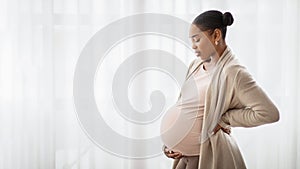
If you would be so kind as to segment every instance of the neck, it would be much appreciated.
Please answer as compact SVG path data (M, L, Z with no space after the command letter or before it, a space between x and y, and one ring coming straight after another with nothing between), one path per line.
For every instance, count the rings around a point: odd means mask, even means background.
M227 47L227 45L225 44L219 44L221 45L217 48L216 49L216 53L211 57L211 61L206 63L204 63L204 66L205 70L209 70L212 69L217 62L221 57Z
M215 57L220 58L224 52L227 47L226 43L224 42L225 43L220 43L220 45L215 48L216 50Z
M217 49L218 57L220 58L224 52L227 47L227 45L225 44L223 45L222 45Z
M216 61L220 60L219 59L222 55L227 47L228 46L224 43L222 43L214 49L216 50L216 51L212 57L212 60Z

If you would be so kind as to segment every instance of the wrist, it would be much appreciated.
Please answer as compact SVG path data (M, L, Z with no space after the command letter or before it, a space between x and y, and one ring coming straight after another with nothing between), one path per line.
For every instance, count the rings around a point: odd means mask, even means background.
M223 115L218 123L221 127L227 129L225 128L230 128L230 124L226 119L224 116L225 115Z

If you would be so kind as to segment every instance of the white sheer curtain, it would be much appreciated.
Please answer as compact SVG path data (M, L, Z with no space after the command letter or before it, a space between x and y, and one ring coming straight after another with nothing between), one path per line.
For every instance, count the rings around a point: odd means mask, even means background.
M73 100L73 80L76 63L82 49L89 39L99 30L110 23L123 17L141 13L160 13L178 17L189 22L200 13L208 9L215 9L232 12L235 19L234 25L228 28L227 42L236 55L275 102L281 113L281 120L277 123L249 129L237 128L232 131L245 158L248 168L264 169L269 168L277 169L300 168L300 132L298 123L300 107L299 93L300 78L299 60L300 48L300 2L296 0L277 0L273 1L261 0L250 1L244 0L238 1L220 0L164 1L152 0L147 1L131 0L127 1L81 0L0 0L0 128L0 168L9 169L62 168L66 169L123 168L170 168L172 161L162 155L154 158L135 160L118 157L104 151L93 143L86 135L82 129L76 115ZM172 40L156 39L161 50L165 47L174 52L178 46ZM152 131L148 129L142 130L131 126L124 130L129 133L138 131L137 136L150 137ZM126 44L122 44L118 52L125 53L129 50L134 52L135 45L141 45L137 42L129 42L131 48L125 48ZM169 105L174 101L178 90L174 88L173 93L166 96ZM186 53L187 57L183 62L187 65L193 57L190 53ZM142 87L137 93L145 92ZM151 81L159 87L160 83ZM142 45L141 49L150 46ZM148 102L148 98L140 102Z

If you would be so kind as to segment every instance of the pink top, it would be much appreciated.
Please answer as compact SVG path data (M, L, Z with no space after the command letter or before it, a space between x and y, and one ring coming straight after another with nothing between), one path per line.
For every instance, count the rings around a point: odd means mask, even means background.
M210 80L209 73L203 69L203 64L201 68L188 78L184 83L181 89L181 96L176 103L176 104L169 108L165 114L162 120L161 129L161 136L162 140L167 147L173 150L178 151L187 156L199 155L200 147L200 139L202 128L204 109L205 97L208 84Z

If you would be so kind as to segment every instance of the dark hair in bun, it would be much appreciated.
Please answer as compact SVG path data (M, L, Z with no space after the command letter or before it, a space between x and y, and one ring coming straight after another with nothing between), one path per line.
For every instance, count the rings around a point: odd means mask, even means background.
M228 26L232 25L232 24L234 20L232 14L229 12L225 12L223 15L223 25Z
M230 12L226 12L223 14L222 12L215 10L210 10L202 13L194 19L193 24L197 25L201 31L205 31L210 30L212 31L217 28L221 30L222 34L222 38L225 39L226 35L227 27L228 26L232 25L234 20L232 15Z

